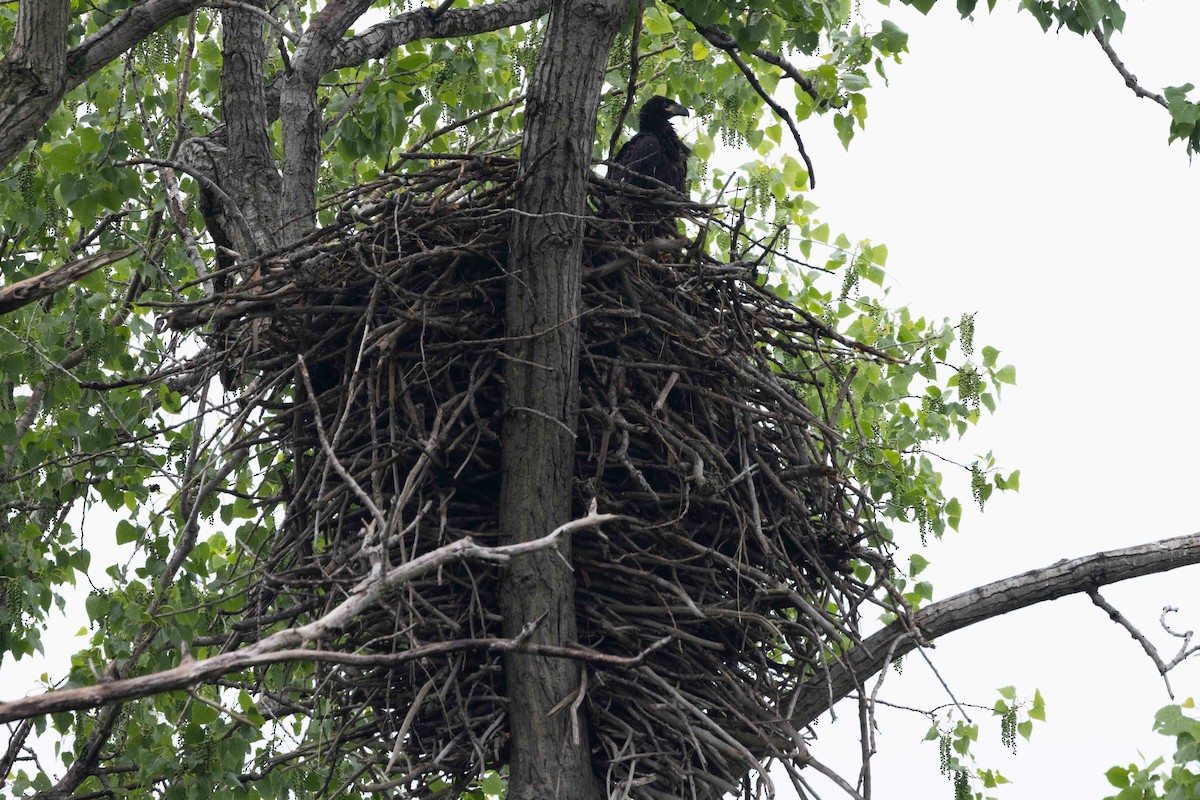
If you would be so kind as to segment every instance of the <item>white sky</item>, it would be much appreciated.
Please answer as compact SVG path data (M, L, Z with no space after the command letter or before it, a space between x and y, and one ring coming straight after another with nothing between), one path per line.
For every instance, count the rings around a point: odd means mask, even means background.
M845 154L826 120L812 120L802 127L821 187L812 196L834 229L888 244L892 300L933 318L977 311L977 345L992 344L1018 369L1018 387L1006 387L999 413L946 453L965 457L994 448L1005 470L1021 468L1021 493L994 496L985 515L973 514L964 480L953 487L965 501L963 532L931 546L927 573L939 598L1060 559L1199 530L1195 505L1200 423L1192 409L1196 392L1192 346L1200 284L1194 251L1200 180L1180 145L1166 146L1167 112L1129 92L1094 40L1045 33L1010 0L972 24L958 20L952 1L943 0L928 19L897 3L886 14L909 32L911 54L889 70L892 86L871 92L868 125ZM984 728L979 753L1015 783L996 792L1001 799L1101 798L1111 793L1102 773L1114 764L1170 753L1173 743L1149 731L1154 711L1168 700L1154 668L1138 646L1084 597L1073 597L1013 614L942 639L932 656L961 702L993 705L998 687L1014 683L1024 698L1041 688L1049 716L1014 758L999 747L998 722L985 711L974 715ZM1200 80L1200 57L1192 39L1200 26L1200 4L1193 0L1130 1L1127 29L1113 44L1147 89ZM929 720L906 712L881 712L874 780L877 798L951 798L952 786L939 775L936 745L920 742ZM1200 628L1199 570L1192 568L1111 587L1103 592L1172 656L1177 642L1156 631L1162 605L1180 605L1176 628ZM942 706L948 698L916 654L907 658L903 675L889 674L882 697L910 706ZM815 755L851 777L857 771L857 731L849 707L838 725L822 724ZM1177 699L1200 694L1200 662L1172 673ZM5 685L26 685L33 663L4 663Z
M969 23L958 19L953 2L943 0L928 18L895 2L890 10L863 3L863 13L890 17L909 33L911 54L888 71L892 82L869 95L869 123L845 154L829 128L811 120L802 130L817 170L819 216L850 236L888 244L892 302L936 318L977 311L976 342L1001 348L1001 361L1017 365L1018 386L1006 388L998 413L948 452L968 456L994 449L1005 470L1021 468L1021 493L993 496L985 514L965 516L961 534L951 534L928 550L936 599L1065 558L1199 530L1196 508L1200 422L1193 410L1197 387L1193 341L1200 284L1195 250L1200 179L1180 143L1167 147L1167 111L1130 93L1094 39L1046 33L1011 1ZM1024 610L942 639L932 657L960 701L993 705L997 687L1013 684L1025 698L1041 688L1049 717L1013 757L1000 747L998 718L979 712L984 766L998 768L1015 783L993 792L1003 799L1100 798L1116 793L1102 776L1109 767L1173 753L1173 742L1150 731L1154 712L1169 701L1154 666L1134 641L1082 595ZM1200 81L1200 53L1191 41L1200 26L1200 4L1190 0L1127 3L1126 33L1115 36L1114 48L1146 88ZM873 774L877 798L952 798L952 785L939 774L936 743L919 743L930 721L913 713L882 711ZM1179 605L1175 629L1200 628L1200 571L1195 567L1110 587L1102 592L1172 657L1179 643L1161 632L1156 619L1164 605ZM913 653L901 675L889 674L881 696L911 706L942 706L948 699L923 661ZM858 766L853 707L846 707L841 724L823 726L814 754L853 777ZM1177 699L1200 694L1200 658L1171 673ZM965 481L956 490L971 505Z

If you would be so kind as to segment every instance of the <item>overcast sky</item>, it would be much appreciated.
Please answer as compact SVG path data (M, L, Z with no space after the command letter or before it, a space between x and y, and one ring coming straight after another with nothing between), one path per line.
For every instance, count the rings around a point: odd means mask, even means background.
M1197 249L1200 178L1180 143L1167 147L1167 111L1131 93L1094 40L1046 33L1010 1L968 23L944 0L927 18L895 2L888 10L863 2L863 13L894 19L909 33L911 53L889 71L892 86L873 89L867 127L844 153L830 129L814 120L802 129L820 181L812 197L834 229L888 244L891 300L938 319L976 311L976 343L996 346L1017 369L1018 386L1005 388L999 412L946 452L964 457L994 449L1004 469L1021 468L1021 492L994 496L985 514L965 517L962 530L928 549L936 599L1065 558L1200 530L1196 508L1200 422L1196 414ZM984 766L998 768L1015 783L996 792L1001 799L1100 798L1115 792L1102 776L1110 766L1173 753L1173 742L1150 732L1154 712L1169 701L1155 668L1139 647L1084 596L1043 604L944 638L931 655L960 701L993 705L997 687L1013 684L1025 698L1041 688L1049 717L1013 757L999 746L998 719L982 712ZM1113 39L1118 53L1147 89L1200 81L1200 3L1188 0L1127 3L1127 30ZM952 786L939 774L936 744L919 742L930 721L908 712L882 712L873 780L878 798L951 798ZM1177 605L1176 628L1200 628L1200 571L1195 567L1106 588L1103 593L1172 657L1179 645L1157 627L1163 605ZM949 701L928 668L915 653L886 681L882 696L904 705L930 707ZM822 725L814 755L856 775L857 731L853 724ZM1177 699L1200 694L1199 658L1171 673ZM969 488L959 479L955 491L969 502Z

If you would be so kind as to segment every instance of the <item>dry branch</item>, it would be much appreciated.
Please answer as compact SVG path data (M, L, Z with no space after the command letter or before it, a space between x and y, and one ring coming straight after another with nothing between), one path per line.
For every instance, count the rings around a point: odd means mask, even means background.
M360 583L343 602L318 619L305 625L281 630L243 648L204 659L185 658L177 668L132 678L102 682L92 686L54 691L0 704L0 723L25 719L36 715L91 708L196 686L232 672L259 666L297 661L317 661L343 664L374 665L370 657L360 658L345 653L303 649L309 643L330 639L345 629L367 608L398 587L455 561L469 559L504 565L514 556L551 548L567 533L618 519L615 515L592 514L564 525L535 541L508 546L482 547L465 537ZM467 641L411 648L397 657L377 661L390 665L472 647L500 650L521 646L518 641L493 639L480 642ZM551 648L547 654L591 659L590 653ZM603 655L594 659L602 663Z
M136 252L136 247L124 250L105 252L82 257L29 278L0 288L0 314L8 313L48 296L85 277L98 269L121 260Z
M1078 593L1087 593L1108 584L1200 563L1200 532L1147 544L1101 552L1071 560L1066 560L985 585L928 606L916 613L912 621L930 642L955 631L1028 606ZM795 709L793 720L799 728L808 724L839 700L860 686L893 659L913 650L916 645L905 622L898 621L864 640L832 667L828 678L822 675L809 681L809 689Z

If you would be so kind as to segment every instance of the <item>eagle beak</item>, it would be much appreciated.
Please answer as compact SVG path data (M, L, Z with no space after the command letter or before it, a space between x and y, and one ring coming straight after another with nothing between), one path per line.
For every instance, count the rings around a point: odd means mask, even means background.
M667 110L671 116L682 116L686 117L690 116L688 109L677 103L672 102L667 108Z

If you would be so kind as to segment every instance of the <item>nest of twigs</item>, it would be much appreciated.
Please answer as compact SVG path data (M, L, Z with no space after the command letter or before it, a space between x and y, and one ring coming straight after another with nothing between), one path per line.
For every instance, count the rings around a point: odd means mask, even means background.
M573 539L579 647L607 657L587 663L586 716L595 769L613 798L714 798L767 780L757 765L777 757L797 776L805 746L790 715L801 689L854 633L857 610L871 590L851 577L850 563L873 558L864 545L863 502L845 472L846 455L831 425L851 361L874 357L761 285L773 248L720 217L736 215L594 178L592 189L597 216L588 225L585 251L575 503L580 516L592 505L626 519ZM258 576L238 628L244 641L269 622L304 623L338 604L369 567L360 556L371 515L358 490L393 519L389 561L395 565L468 535L480 544L498 544L507 210L516 164L508 159L447 158L355 190L332 224L292 251L241 269L235 288L174 312L176 326L205 326L215 361L267 421L247 436L247 448L273 443L295 459L286 481L284 517L268 549L256 555ZM324 733L292 755L329 764L326 792L345 786L415 797L452 797L507 759L504 654L497 648L454 646L442 657L374 667L319 666L316 683L279 699L278 713L308 713ZM497 568L463 561L406 585L327 648L367 654L501 637ZM632 203L639 218L688 216L688 239L674 228L621 218ZM732 236L730 259L714 259L704 241ZM302 359L318 402L313 404L298 365Z

